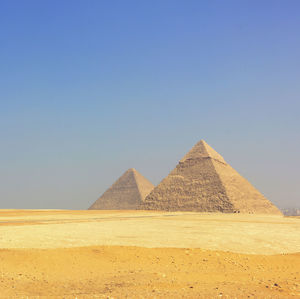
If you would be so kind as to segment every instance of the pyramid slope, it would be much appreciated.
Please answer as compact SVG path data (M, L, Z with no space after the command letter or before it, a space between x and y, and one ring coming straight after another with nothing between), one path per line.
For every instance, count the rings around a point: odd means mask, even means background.
M143 201L148 194L154 189L154 185L137 171L134 169L132 169L135 179L136 184L142 201Z
M177 211L221 212L261 213L272 214L281 214L279 210L271 203L245 179L226 163L222 156L210 147L205 141L201 140L182 158L177 166L170 173L145 199L141 206L141 209Z
M110 188L106 190L100 198L95 201L95 202L89 209L116 210L137 209L141 203L154 187L154 185L145 178L138 172L135 169L131 168L124 173Z
M213 162L216 170L226 190L226 192L236 211L243 213L251 213L274 214L282 214L279 209L263 196L255 187L228 164L222 164Z

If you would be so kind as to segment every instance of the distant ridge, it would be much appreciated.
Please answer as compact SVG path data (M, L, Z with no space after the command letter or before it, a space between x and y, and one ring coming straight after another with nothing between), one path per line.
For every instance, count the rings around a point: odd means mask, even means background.
M300 216L300 208L282 208L281 211L285 216Z
M95 209L112 210L116 210L137 209L141 203L154 187L154 185L145 178L137 171L133 168L126 171L110 188L106 190L100 198L96 200L94 204L88 209L92 210Z
M244 178L227 163L222 156L218 153L203 140L201 140L181 159L176 167L166 178L162 180L160 184L152 190L141 205L140 209L157 210L180 211L216 212L239 213L281 214L280 210L268 200Z

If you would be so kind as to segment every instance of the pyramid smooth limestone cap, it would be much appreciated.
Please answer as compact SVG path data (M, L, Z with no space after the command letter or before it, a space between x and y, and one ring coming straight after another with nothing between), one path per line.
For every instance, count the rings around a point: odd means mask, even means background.
M209 145L202 139L200 141L195 144L192 148L180 161L181 162L183 162L187 160L188 159L209 158L211 158L219 161L223 163L226 163L223 157L218 153Z

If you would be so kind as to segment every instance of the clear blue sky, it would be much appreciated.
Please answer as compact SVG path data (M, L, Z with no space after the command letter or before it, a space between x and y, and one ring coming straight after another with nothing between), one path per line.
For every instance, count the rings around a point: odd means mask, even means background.
M118 1L28 1L1 0L0 8L0 208L86 208L128 168L134 167L155 184L168 174L178 161L198 140L203 139L213 147L235 168L276 204L282 207L300 205L299 169L300 161L300 1Z

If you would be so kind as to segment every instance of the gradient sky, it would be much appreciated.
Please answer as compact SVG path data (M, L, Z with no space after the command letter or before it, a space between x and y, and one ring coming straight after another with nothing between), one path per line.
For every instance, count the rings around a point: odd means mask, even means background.
M222 155L239 172L272 201L281 207L300 206L300 1L238 1L84 1L39 1L27 1L1 0L0 8L0 208L55 208L86 209L127 169L134 167L155 185L176 166L178 160L199 140L203 139Z

